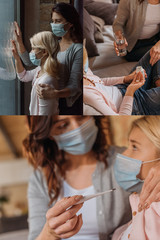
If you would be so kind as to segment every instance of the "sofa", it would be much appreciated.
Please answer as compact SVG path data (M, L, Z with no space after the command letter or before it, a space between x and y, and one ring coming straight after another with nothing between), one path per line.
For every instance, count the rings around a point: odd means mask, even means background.
M97 19L98 17L98 21L102 23L100 25L102 37L102 41L96 42L96 38L95 41L97 51L93 57L92 55L94 55L90 49L90 53L91 52L89 59L89 65L91 69L94 73L95 74L100 77L104 77L121 76L128 75L132 68L135 66L136 62L128 62L122 57L118 57L115 52L113 43L114 41L114 37L113 33L112 26L109 21L110 26L107 24L106 19L102 19L101 20L99 16L94 16L89 13L90 10L91 9L87 8L84 10L89 9L89 11L87 11L91 17L95 25L95 30L97 26L96 18ZM84 115L102 115L102 114L92 107L85 104L83 104L83 111ZM116 7L117 4L115 5L112 0L96 0L92 1L90 2L100 2L97 4L103 4L103 8L113 6L113 11L115 11ZM84 29L86 24L85 20L85 16L84 18ZM94 13L96 14L96 10ZM113 22L113 18L111 22ZM90 0L85 0L88 1ZM85 8L85 3L84 6Z

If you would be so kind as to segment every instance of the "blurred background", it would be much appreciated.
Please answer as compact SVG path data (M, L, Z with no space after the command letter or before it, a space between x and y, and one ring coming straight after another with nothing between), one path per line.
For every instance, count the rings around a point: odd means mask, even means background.
M33 169L28 165L27 160L23 158L22 149L22 142L27 134L26 116L0 116L0 183L0 240L27 240L28 229L27 220L27 185L29 177ZM139 117L129 116L114 116L110 117L104 117L103 120L107 139L110 145L127 146L128 138L128 132L130 128L132 121Z
M50 24L51 18L51 10L54 3L63 2L73 4L79 13L81 17L81 23L82 21L82 8L83 0L0 0L0 115L24 115L29 113L29 107L30 95L31 83L22 84L16 77L16 71L15 73L14 63L11 50L12 49L10 41L12 39L14 39L14 21L17 21L20 26L22 33L25 46L28 51L32 50L31 49L29 39L36 33L40 31L51 30Z

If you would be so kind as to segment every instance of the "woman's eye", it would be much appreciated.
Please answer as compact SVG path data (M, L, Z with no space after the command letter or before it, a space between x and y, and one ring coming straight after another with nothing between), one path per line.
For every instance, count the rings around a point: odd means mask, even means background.
M66 123L64 123L56 127L60 130L63 129L64 129L69 125Z
M132 147L134 151L137 150L137 146L136 145L132 145Z

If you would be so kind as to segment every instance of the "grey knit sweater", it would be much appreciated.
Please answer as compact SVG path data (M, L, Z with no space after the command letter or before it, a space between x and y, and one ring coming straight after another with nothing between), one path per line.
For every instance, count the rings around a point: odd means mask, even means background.
M113 24L113 31L115 32L120 30L125 33L124 34L127 40L128 44L127 50L130 52L132 50L140 36L140 34L144 24L146 13L148 0L146 0L140 4L138 0L121 0L118 8L117 15Z
M108 166L109 167L105 168L104 163L98 162L96 169L92 176L92 181L96 192L104 191L112 188L116 188L116 191L115 191L109 195L104 195L96 199L97 209L97 215L99 231L99 236L100 240L110 240L113 233L115 229L124 224L128 222L131 218L131 211L129 203L129 193L123 190L117 183L114 176L113 167L117 151L120 152L125 149L110 147L109 154L107 160ZM35 240L42 230L45 224L46 220L45 216L49 208L48 206L49 202L48 190L45 178L41 170L36 170L32 175L29 182L28 194L29 210L29 240ZM52 206L56 203L54 202Z

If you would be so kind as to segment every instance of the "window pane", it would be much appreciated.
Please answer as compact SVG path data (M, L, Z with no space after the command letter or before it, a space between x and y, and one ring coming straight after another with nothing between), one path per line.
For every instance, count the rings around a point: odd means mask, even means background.
M15 38L14 37L14 23L13 25L14 20L17 20L17 11L18 1L16 0L1 0L0 3L0 113L1 115L18 114L18 109L20 105L20 102L18 105L18 94L16 94L20 91L17 91L20 85L19 83L16 79L16 73L14 65L14 63L12 55L12 49L10 40Z

